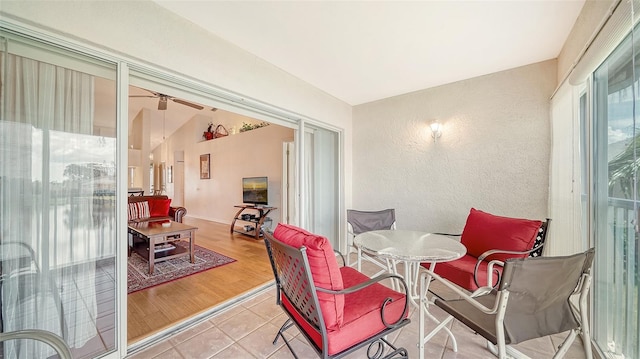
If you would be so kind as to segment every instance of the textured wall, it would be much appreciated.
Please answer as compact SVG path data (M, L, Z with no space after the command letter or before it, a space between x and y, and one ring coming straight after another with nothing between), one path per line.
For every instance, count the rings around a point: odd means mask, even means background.
M544 219L547 213L550 135L549 114L549 97L556 86L556 60L535 64L361 105L354 107L353 122L353 208L368 210L396 207L398 228L434 231L461 231L470 208L474 207L500 215ZM430 136L428 125L433 119L443 123L443 135L435 144Z

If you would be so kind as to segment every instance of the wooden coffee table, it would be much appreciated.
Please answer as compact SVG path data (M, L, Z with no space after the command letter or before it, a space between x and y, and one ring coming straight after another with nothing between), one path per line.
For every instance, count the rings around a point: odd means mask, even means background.
M149 264L149 274L153 274L154 270L154 264L158 262L189 255L191 263L195 263L194 249L195 245L195 235L196 227L173 221L157 221L155 222L147 222L129 223L128 229L132 239L129 243L129 255L132 250L147 260ZM173 243L184 240L189 240L189 249L184 248Z

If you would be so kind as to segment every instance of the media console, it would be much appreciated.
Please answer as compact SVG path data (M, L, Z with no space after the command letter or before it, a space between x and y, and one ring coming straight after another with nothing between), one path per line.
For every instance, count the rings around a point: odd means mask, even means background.
M258 240L263 235L262 231L262 227L265 221L268 217L267 216L271 211L277 209L276 207L249 205L237 205L233 207L239 208L231 224L230 233L238 233L253 237ZM235 227L237 221L248 223L241 230Z

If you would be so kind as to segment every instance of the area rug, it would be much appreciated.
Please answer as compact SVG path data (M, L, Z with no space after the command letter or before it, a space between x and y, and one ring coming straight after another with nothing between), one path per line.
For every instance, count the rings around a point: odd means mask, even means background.
M190 256L185 256L161 262L155 264L153 275L149 275L148 261L134 252L128 259L128 294L172 281L230 263L235 262L235 259L223 255L200 246L196 245L194 250L195 258L195 263L190 263ZM177 245L188 247L188 243L177 242Z

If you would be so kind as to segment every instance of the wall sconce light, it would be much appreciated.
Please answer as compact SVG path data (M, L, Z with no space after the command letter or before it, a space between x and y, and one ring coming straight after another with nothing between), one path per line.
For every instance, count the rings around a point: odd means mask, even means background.
M441 129L442 131L442 126L438 122L434 122L430 124L431 131L432 131L431 135L434 140L435 143L438 137L439 138L442 134Z

